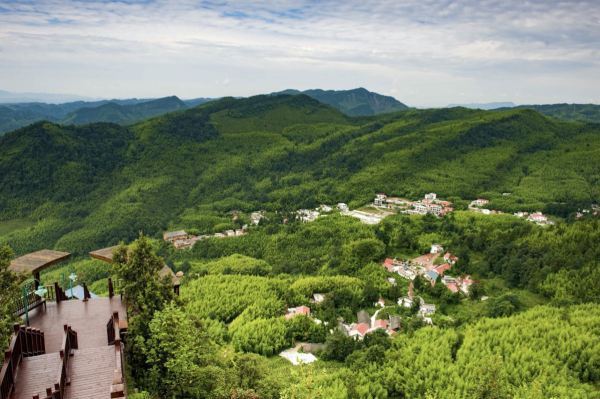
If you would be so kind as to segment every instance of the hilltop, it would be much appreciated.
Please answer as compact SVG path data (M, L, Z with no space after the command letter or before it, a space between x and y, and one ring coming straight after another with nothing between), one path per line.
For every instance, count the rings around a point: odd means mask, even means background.
M517 106L521 108L533 109L545 115L554 117L559 119L575 121L600 123L600 105L592 104L571 104L564 103L560 104L527 105Z
M3 224L20 226L1 237L20 251L49 245L81 251L135 237L141 229L153 235L176 223L213 227L224 220L222 215L233 210L268 209L290 211L323 203L348 202L355 207L372 200L374 193L381 192L415 198L431 190L460 204L482 195L491 200L495 209L555 212L563 214L600 199L598 189L599 163L588 161L600 157L600 130L597 126L568 123L546 118L532 110L484 111L462 109L416 110L370 118L352 118L305 95L271 95L241 99L225 98L198 107L153 118L125 128L115 124L98 123L77 127L41 122L6 135L0 139L0 216Z
M350 116L368 116L405 110L409 107L390 96L386 96L373 92L371 92L363 88L358 88L349 90L328 90L314 89L301 91L290 89L274 94L305 94L323 103L331 106Z

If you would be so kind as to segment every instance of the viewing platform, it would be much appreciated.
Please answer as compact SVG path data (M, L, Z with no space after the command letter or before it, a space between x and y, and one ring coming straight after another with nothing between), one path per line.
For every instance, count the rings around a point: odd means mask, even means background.
M43 268L67 258L68 254L54 251L41 251L14 260L10 267L21 272L33 274L35 284L26 286L22 297L15 299L14 314L21 316L25 325L16 325L0 371L0 399L87 399L126 398L124 371L123 340L127 330L127 312L120 296L114 294L112 281L108 279L109 297L92 298L84 284L84 300L73 299L67 300L63 289L56 283L44 287L45 292L41 293L39 288L39 273Z
M15 327L20 330L14 337L9 350L12 356L7 355L2 370L2 399L82 399L125 398L125 386L123 376L123 359L121 335L127 328L125 308L119 296L111 298L98 298L85 301L75 300L48 303L46 307L39 307L29 312L30 327ZM29 331L40 333L36 340L40 349L32 353L29 349L32 339L27 335ZM5 380L10 380L11 372L13 376L13 387L10 393L5 393Z

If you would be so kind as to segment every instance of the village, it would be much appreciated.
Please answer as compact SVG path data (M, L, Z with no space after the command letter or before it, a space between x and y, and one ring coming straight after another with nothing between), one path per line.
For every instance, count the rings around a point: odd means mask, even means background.
M372 203L360 209L351 210L346 203L339 203L334 206L323 204L314 209L300 209L295 212L296 219L305 223L313 222L319 218L337 211L343 215L353 217L368 225L377 225L386 217L399 213L414 215L425 215L430 214L438 217L442 217L454 211L452 202L439 199L436 193L428 193L420 200L412 201L404 198L388 196L383 193L378 193ZM176 250L192 248L196 242L211 238L226 238L243 236L248 233L248 225L244 225L238 229L231 229L212 234L198 235L189 234L185 230L169 231L163 233L163 240L172 244ZM542 226L554 225L554 222L541 212L514 212L514 216ZM496 215L503 214L503 212L484 208L490 201L486 199L479 198L470 202L467 209L472 212L488 215ZM251 225L258 225L265 216L266 211L255 211L250 214ZM589 210L578 211L578 217L582 217Z
M391 336L402 330L402 316L395 311L387 312L387 317L378 318L380 313L384 308L395 308L414 309L416 317L425 325L435 325L432 317L436 312L436 304L426 302L422 297L415 295L414 280L419 276L425 279L432 287L439 283L443 284L451 293L468 296L472 285L475 281L468 275L456 277L452 277L448 273L459 259L449 251L445 251L441 244L431 244L430 252L408 260L402 260L387 258L383 261L382 266L388 273L395 274L409 281L407 295L398 298L393 304L381 297L373 305L376 310L372 315L364 309L359 311L356 315L356 322L347 323L342 319L338 319L338 325L334 327L345 335L356 340L362 340L366 335L377 331L381 331ZM284 351L280 355L294 364L310 363L318 359L313 353L305 353L314 349L313 344L302 343L295 347ZM310 307L305 305L288 308L285 316L287 320L299 316L309 317L314 323L321 325L322 321L312 316ZM327 293L314 293L310 301L313 306L317 306L325 300ZM393 285L397 284L396 277L388 277L387 281ZM334 329L329 329L332 334Z

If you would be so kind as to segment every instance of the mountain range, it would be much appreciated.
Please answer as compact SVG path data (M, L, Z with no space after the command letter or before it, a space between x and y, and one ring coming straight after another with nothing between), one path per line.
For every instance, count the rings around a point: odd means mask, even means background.
M226 98L125 126L112 123L95 123L78 126L39 122L0 137L0 239L11 244L19 253L49 245L80 252L134 238L143 230L152 236L175 224L203 231L228 220L224 215L233 210L251 211L261 209L289 212L326 203L347 202L354 208L371 201L377 191L416 199L430 191L466 207L467 201L481 196L491 200L490 206L507 212L540 210L560 215L600 201L600 163L589 161L600 157L600 126L592 124L564 122L528 109L487 111L459 108L407 111L368 117L350 117L331 107L303 94L299 95L265 95L242 99Z
M330 90L314 89L302 91L291 89L271 94L304 94L317 100L323 103L334 107L349 116L368 116L405 110L409 107L390 96L386 96L366 90L365 88L358 88L349 90Z
M62 124L74 124L78 125L96 122L110 122L125 125L134 123L150 117L159 115L192 107L214 100L209 98L197 98L184 101L175 96L156 99L129 99L123 100L79 101L60 104L34 103L0 104L0 134L16 129L41 120L46 120ZM363 88L350 90L329 91L319 90L308 90L303 93L324 103L332 106L350 116L373 115L404 110L409 108L392 97L368 91ZM300 94L295 90L287 90L278 94Z

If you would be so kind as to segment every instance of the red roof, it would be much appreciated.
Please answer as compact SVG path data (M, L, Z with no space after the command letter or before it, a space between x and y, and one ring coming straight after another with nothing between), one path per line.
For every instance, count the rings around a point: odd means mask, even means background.
M389 258L386 258L383 264L383 265L388 271L392 271L393 263L393 259Z
M455 256L449 252L447 252L444 256L444 260L458 261L458 257Z
M451 265L447 263L445 263L443 264L438 266L434 269L439 275L443 275L446 271L451 269Z
M388 321L387 320L379 319L380 320L375 320L373 328L378 328L387 329L388 323Z
M370 327L369 328L369 324L365 323L358 323L356 326L356 330L358 331L361 336L363 336L366 334Z
M300 315L304 315L309 316L310 314L310 308L306 306L303 305L295 308L290 308L289 307L288 312L285 316L287 320L295 316Z
M451 283L447 283L446 286L448 289L454 293L458 292L459 289L458 288L457 284L454 282L449 282Z
M416 258L412 259L412 262L419 264L420 264L427 269L429 269L433 267L433 263L434 259L438 257L440 255L437 253L427 253L429 254L422 255Z

